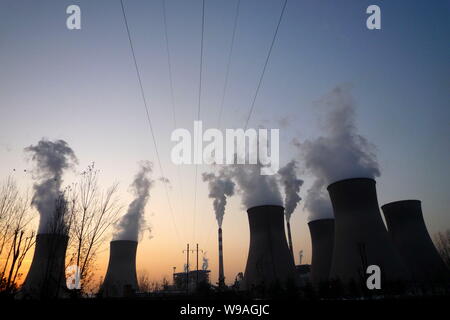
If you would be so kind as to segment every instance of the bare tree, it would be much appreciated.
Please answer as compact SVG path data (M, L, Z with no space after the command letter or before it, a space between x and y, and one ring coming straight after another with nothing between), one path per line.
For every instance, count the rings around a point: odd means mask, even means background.
M70 233L70 244L71 258L68 264L75 264L78 268L81 287L81 291L87 290L87 288L93 279L93 273L95 266L95 259L98 251L107 238L109 228L117 221L117 217L120 210L117 195L118 185L114 184L103 193L98 186L98 171L92 163L81 175L80 181L74 186L70 202L72 205L72 209Z
M434 237L434 241L437 249L448 268L450 268L450 230L445 231L447 232L438 232Z
M13 211L19 197L19 192L16 184L13 178L10 175L2 184L0 188L0 257L1 257L5 249L6 244L10 241L13 233L12 230L12 226L14 219Z
M143 270L142 270L138 272L138 281L139 291L147 293L151 291L152 284L147 271Z
M0 256L3 262L0 271L0 290L10 293L14 292L17 288L17 282L22 275L19 271L26 256L29 251L33 246L35 241L35 233L26 229L34 217L30 207L30 203L28 194L20 195L16 183L10 175L0 188L0 246Z

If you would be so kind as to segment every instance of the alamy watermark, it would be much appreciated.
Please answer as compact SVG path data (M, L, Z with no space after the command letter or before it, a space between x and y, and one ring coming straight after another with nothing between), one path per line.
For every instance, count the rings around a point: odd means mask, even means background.
M194 121L193 135L189 130L183 128L179 128L173 131L171 135L171 141L178 143L172 148L171 155L172 162L177 165L184 164L216 164L220 165L247 164L261 164L260 175L272 175L278 172L279 166L279 129L226 129L225 134L217 128L208 128L203 133L203 125L202 121Z

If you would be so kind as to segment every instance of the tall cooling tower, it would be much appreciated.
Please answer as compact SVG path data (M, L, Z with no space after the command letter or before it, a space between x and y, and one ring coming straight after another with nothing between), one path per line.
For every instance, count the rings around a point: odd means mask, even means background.
M345 284L353 282L364 285L367 278L366 270L368 265L376 265L380 267L382 276L382 288L387 283L401 281L407 279L407 271L390 238L381 217L376 193L375 180L367 178L355 178L338 181L329 185L328 190L334 211L335 223L335 240L332 264L330 274L330 279L338 279Z
M68 240L68 236L57 234L38 234L36 237L35 249L33 259L25 281L23 285L19 296L24 297L30 297L36 299L50 299L67 297L67 291L65 273L65 258Z
M442 259L436 249L428 233L423 217L420 200L405 200L403 201L392 202L382 206L389 233L397 249L409 268L415 281L423 283L430 283L444 281L448 281L450 274Z
M268 289L273 285L277 284L284 287L288 281L295 281L295 266L286 239L284 227L284 208L280 206L270 205L265 205L251 208L247 210L250 229L250 244L247 262L243 282L244 289L249 290L257 289L263 287Z
M110 242L110 257L107 271L102 288L102 295L105 297L128 297L138 290L138 287L136 271L136 260L137 242L128 240L116 240Z
M333 254L334 238L334 219L320 219L309 222L308 224L311 236L312 248L311 277L312 284L317 288L320 284L328 281L329 277Z
M223 263L223 254L222 235L222 228L219 227L218 231L218 235L219 253L219 274L218 283L220 288L223 288L225 285L224 266Z

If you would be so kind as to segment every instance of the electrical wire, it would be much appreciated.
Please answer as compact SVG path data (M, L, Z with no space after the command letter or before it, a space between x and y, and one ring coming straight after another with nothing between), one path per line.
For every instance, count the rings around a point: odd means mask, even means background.
M200 57L199 84L198 99L197 120L200 120L201 103L202 87L203 60L203 52L204 36L205 14L205 0L202 0L202 13L201 36ZM196 213L197 191L198 170L198 166L196 163L195 167L194 188L194 198L193 221L193 239L195 242L196 228ZM195 154L199 154L198 150L194 150Z
M281 11L275 31L272 40L265 62L262 72L259 79L258 85L255 92L249 112L245 125L244 130L246 130L254 109L255 103L262 83L271 54L273 48L275 43L280 25L284 14L287 3L288 0L285 0Z
M219 113L218 124L218 128L220 128L221 124L223 109L226 93L228 85L229 72L230 68L232 55L233 51L236 32L240 6L241 0L238 0L237 2L235 14L234 21L232 36L230 49L227 62L226 73L223 90L222 96Z
M122 12L127 33L130 47L138 81L142 98L146 113L146 115L156 154L159 168L162 176L165 176L159 154L156 140L153 127L150 116L150 114L144 89L143 88L141 76L138 65L136 57L132 39L124 6L123 1L124 0L120 0ZM167 185L164 183L166 195L170 213L172 218L173 226L178 239L181 243L180 237L174 216L172 206L168 192Z

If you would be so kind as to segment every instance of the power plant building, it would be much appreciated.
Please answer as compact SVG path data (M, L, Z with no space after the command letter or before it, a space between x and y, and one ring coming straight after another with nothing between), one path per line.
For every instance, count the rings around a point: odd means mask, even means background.
M180 290L185 291L187 287L191 293L196 290L198 285L206 283L206 284L210 284L210 270L193 270L188 273L184 272L174 273L173 276L173 283L176 290Z

